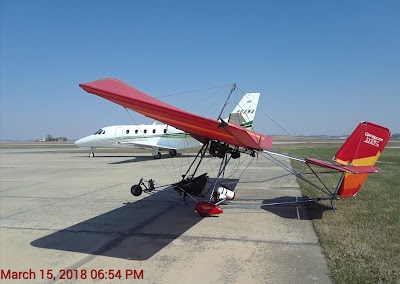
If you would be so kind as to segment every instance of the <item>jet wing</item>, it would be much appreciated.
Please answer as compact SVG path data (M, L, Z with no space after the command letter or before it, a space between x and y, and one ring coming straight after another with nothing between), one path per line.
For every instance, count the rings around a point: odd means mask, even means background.
M102 79L87 83L83 83L78 86L82 87L86 92L94 94L137 112L186 132L201 142L205 142L211 139L225 142L232 145L259 150L268 149L272 146L273 139L271 137L248 130L246 128L230 123L222 123L217 120L211 119L187 112L178 108L161 101L142 92L119 80L113 79Z
M134 139L136 140L125 140L121 142L117 142L117 144L124 145L128 145L134 147L148 149L152 149L155 147L156 147L163 150L178 150L178 148L169 146L170 145L162 145L155 141L148 141L142 140L136 141L139 139Z

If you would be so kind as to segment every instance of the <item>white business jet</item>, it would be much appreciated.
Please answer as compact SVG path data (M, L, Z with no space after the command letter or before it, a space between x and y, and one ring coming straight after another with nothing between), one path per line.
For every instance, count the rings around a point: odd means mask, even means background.
M178 150L201 146L202 144L188 134L171 126L164 124L154 124L148 125L122 125L103 127L92 135L90 135L76 141L75 145L79 147L91 148L91 152L89 153L89 157L94 157L94 150L97 148L140 148L152 150L152 156L156 159L160 159L161 155L160 151L168 151L172 157L176 156ZM259 99L260 93L246 93L230 115L225 121L238 124L247 128L252 128L253 123Z

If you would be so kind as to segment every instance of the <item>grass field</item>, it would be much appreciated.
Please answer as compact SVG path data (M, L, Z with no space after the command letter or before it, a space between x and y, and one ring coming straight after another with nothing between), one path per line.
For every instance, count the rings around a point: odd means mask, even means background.
M335 202L336 212L326 210L322 218L312 220L329 265L332 278L336 283L400 283L400 148L386 148L381 156L377 165L382 171L377 174L371 174L360 191L355 197L341 200ZM301 157L315 157L330 160L339 148L341 144L312 144L277 145L272 149ZM318 193L305 182L298 180L304 196L314 196ZM307 168L303 163L291 163L295 169L302 172ZM334 178L330 175L325 175L323 181L333 186Z

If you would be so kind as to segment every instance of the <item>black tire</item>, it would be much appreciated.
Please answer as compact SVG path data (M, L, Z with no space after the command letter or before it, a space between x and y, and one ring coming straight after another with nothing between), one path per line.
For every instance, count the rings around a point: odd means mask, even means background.
M140 185L133 185L131 188L131 194L135 196L139 196L141 195L143 190L142 189Z
M161 158L161 154L159 151L158 154L153 156L155 159L160 159Z
M174 149L173 149L169 150L169 152L170 156L175 157L177 155L177 151Z

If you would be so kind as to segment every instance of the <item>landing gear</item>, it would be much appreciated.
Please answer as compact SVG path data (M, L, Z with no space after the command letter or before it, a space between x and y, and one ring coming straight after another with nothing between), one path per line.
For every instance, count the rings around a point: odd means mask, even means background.
M94 149L92 146L91 151L89 154L89 157L92 158L95 156L94 153Z
M143 191L145 192L149 192L155 189L154 182L155 181L151 179L147 181L147 185L144 183L143 179L144 178L140 179L139 183L132 186L131 189L131 194L135 196L139 196L141 195ZM144 187L144 190L143 189L142 187Z
M181 195L183 195L183 203L187 204L186 200L187 196L196 201L195 211L202 217L209 217L223 213L223 209L218 206L223 201L233 199L234 195L233 191L231 191L224 187L219 188L219 191L216 191L216 186L217 180L213 184L213 191L211 194L212 197L215 190L218 198L218 203L214 203L210 200L206 201L198 201L195 196L204 198L207 193L203 194L203 192L208 181L207 173L194 177L205 155L209 145L209 142L208 142L203 144L203 145L190 165L186 173L182 176L182 180L176 184L171 184L169 188L175 189ZM147 180L142 178L137 184L132 185L131 190L131 194L137 197L143 193L152 194L157 193L153 191L156 189L153 179ZM229 160L227 157L228 153L225 151L217 178L218 179L222 175ZM154 148L152 155L156 158L162 155ZM171 149L169 154L174 154L177 152ZM165 198L170 199L169 197L165 196ZM154 154L158 152L158 156Z
M161 153L159 152L155 155L152 156L156 159L160 159L161 157Z
M141 195L143 190L142 191L142 187L139 185L133 185L131 188L131 194L135 196L139 196Z
M175 157L177 155L177 151L174 149L173 149L169 150L169 152L170 156Z

